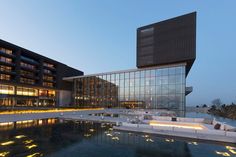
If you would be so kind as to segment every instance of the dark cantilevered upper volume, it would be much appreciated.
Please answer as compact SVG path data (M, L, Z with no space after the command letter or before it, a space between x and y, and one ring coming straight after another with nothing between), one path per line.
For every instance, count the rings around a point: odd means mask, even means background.
M156 23L141 27L137 29L137 67L140 68L154 66L169 64L184 62L187 63L186 70L187 75L196 57L196 12L192 13L188 14L177 17Z

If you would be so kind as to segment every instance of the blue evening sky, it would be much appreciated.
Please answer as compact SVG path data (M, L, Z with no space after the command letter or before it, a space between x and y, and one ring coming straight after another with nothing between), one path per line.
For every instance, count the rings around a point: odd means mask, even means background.
M194 91L187 98L187 105L195 105L205 103L210 103L215 98L220 98L225 103L229 103L236 100L236 7L236 0L181 0L121 0L117 1L107 0L42 0L38 1L34 0L30 1L26 0L0 0L0 38L54 59L85 72L85 74L130 69L136 68L136 28L145 25L195 11L197 11L197 58L187 79L187 85L194 86Z

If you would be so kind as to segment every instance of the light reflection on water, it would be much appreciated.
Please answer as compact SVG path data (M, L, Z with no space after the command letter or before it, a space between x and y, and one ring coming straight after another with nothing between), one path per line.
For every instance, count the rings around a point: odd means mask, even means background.
M116 131L112 129L112 125L108 123L93 123L88 121L84 122L78 121L75 123L69 121L65 122L53 119L48 120L40 120L27 123L25 122L16 124L9 128L5 126L0 126L0 156L23 157L27 156L30 157L46 156L53 157L110 157L153 157L157 156L162 157L206 157L235 156L236 150L236 145L230 145L211 143L205 143L197 141L189 141L177 139L170 137L160 137L148 134L140 134Z

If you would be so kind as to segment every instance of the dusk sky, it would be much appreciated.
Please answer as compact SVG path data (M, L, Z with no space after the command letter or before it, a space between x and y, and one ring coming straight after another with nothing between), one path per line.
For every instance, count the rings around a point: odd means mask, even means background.
M32 1L20 0L0 0L0 38L66 64L70 66L83 71L87 74L136 68L136 28L194 11L197 11L197 58L191 70L187 79L187 86L194 86L193 92L187 98L187 105L196 105L205 103L209 104L215 98L221 98L223 103L230 103L236 100L236 13L236 0L210 0L206 1L202 0L190 0L186 1L172 0L121 0L117 1L107 0L49 0Z

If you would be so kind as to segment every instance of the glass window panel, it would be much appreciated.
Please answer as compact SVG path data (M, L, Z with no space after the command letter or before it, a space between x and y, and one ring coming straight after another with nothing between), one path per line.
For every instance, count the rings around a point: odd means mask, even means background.
M183 73L184 69L182 66L180 67L176 67L176 74L180 74Z
M168 68L163 68L165 69L161 69L161 75L168 75Z
M155 77L155 70L151 70L151 77Z
M157 95L161 95L161 86L156 86L156 93Z
M141 79L137 78L135 80L135 84L136 88L138 86L140 86L140 80Z
M146 85L145 92L146 95L151 94L150 89L150 88L151 87L147 86Z
M155 87L156 86L151 86L150 88L150 92L152 95L156 94Z
M175 75L175 71L176 67L169 68L169 72L168 70L169 74L170 75Z
M115 74L111 74L111 80L115 80Z
M145 71L141 71L141 77L144 78L145 76Z
M161 84L168 84L168 76L161 76Z
M129 86L129 79L125 79L125 88L128 88Z
M112 75L108 74L106 79L109 83L110 81L110 76Z
M169 85L169 94L175 94L175 85Z
M156 76L161 76L161 69L157 69L155 70L156 72Z
M179 74L180 75L175 75L176 80L176 84L184 83L184 82L183 78L184 80L183 75Z
M124 79L124 73L120 73L120 79Z
M156 85L161 85L161 77L156 77Z
M155 86L155 77L151 77L153 78L150 78L150 84L151 86Z
M120 88L124 88L124 80L120 80Z
M129 72L125 73L125 79L129 79L129 73L127 73Z
M140 85L143 86L145 85L145 78L140 78Z
M168 85L162 85L162 86L161 90L163 95L167 95L168 93Z
M140 76L140 71L136 71L135 74L135 78L139 78Z
M134 78L134 72L130 72L130 78Z
M144 95L144 87L140 87L140 94L143 95Z
M151 71L150 70L146 70L145 75L146 78L149 78L151 75Z
M175 84L176 82L176 76L174 75L170 75L168 80L169 84Z
M134 86L134 82L135 84L134 80L135 79L130 79L130 86Z
M119 80L119 74L116 74L116 80Z

